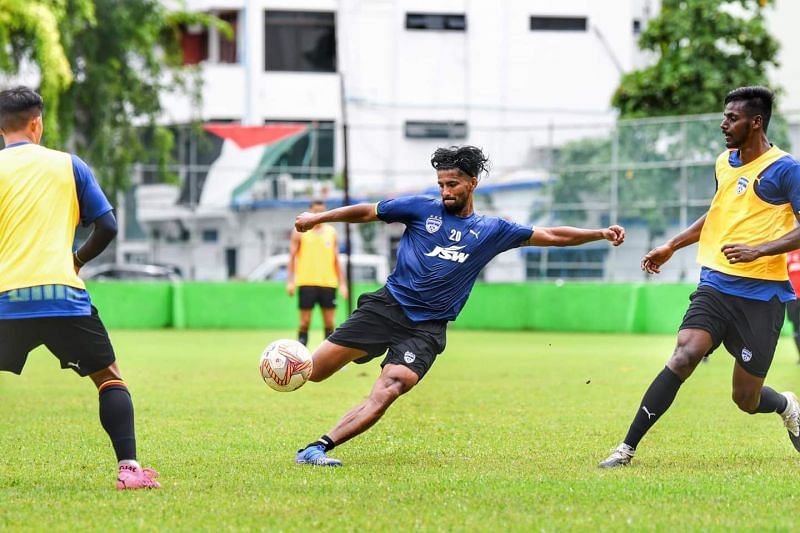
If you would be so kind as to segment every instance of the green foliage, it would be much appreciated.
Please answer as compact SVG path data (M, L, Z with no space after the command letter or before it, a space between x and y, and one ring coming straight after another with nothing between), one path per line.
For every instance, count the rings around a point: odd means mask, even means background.
M22 377L0 373L0 403L4 429L0 433L0 530L127 531L147 529L169 531L659 531L795 531L798 488L792 477L798 459L777 414L742 414L730 399L731 360L722 348L681 387L677 400L640 445L631 468L605 472L595 466L623 437L643 393L674 347L674 335L656 336L530 332L449 332L447 349L421 383L395 403L373 428L331 452L346 465L334 470L293 465L294 450L323 434L352 406L362 401L379 373L379 359L365 365L349 365L322 383L310 383L294 393L275 393L263 383L256 368L258 356L270 339L293 336L293 329L277 331L111 331L120 366L134 398L139 461L160 471L161 490L134 494L116 492L113 450L97 419L97 395L90 381L58 368L58 362L43 348L32 353ZM797 383L796 352L789 336L780 341L769 379L777 387ZM321 331L314 327L311 343L322 341Z
M776 65L777 43L766 31L762 10L772 0L663 0L661 14L649 22L640 39L640 46L656 55L654 65L624 75L612 101L623 119L721 112L725 94L738 86L767 83L767 67ZM708 199L713 195L714 187L712 162L724 147L718 127L721 115L712 115L663 120L621 120L608 136L571 141L560 149L554 171L560 179L553 187L554 202L578 203L575 207L557 214L559 220L576 224L589 215L584 205L589 198L611 204L613 182L617 184L619 220L639 220L645 222L651 239L662 235L668 223L679 220L680 206L686 199ZM786 122L775 113L770 128L770 140L784 149L790 149ZM689 207L686 222L691 222L706 210L701 207ZM611 160L616 149L616 167Z
M58 25L66 16L68 2L64 0L0 0L0 70L15 71L22 61L32 61L39 65L41 76L39 91L46 102L47 110L44 120L50 140L56 145L60 144L58 121L60 97L73 81L73 74L60 37ZM76 0L69 2L72 9L71 15L93 21L93 3L89 0Z
M719 109L722 96L735 87L767 83L767 67L777 64L778 43L767 31L762 10L771 0L663 0L660 15L649 22L639 41L640 48L653 52L658 58L653 65L624 75L619 87L613 97L613 103L623 117L708 113Z
M232 36L230 26L208 14L171 11L159 0L0 0L0 69L15 72L25 58L35 61L42 75L40 90L46 102L45 144L58 148L68 147L88 160L113 202L116 192L128 188L132 163L145 160L156 162L163 176L167 175L167 165L174 142L173 133L156 122L162 112L159 97L165 90L190 92L197 91L190 71L180 68L182 61L178 28L184 24L216 25L227 36Z

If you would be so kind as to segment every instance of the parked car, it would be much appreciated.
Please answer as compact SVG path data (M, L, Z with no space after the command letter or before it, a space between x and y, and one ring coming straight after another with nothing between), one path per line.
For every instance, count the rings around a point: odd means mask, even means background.
M135 264L106 263L104 264L87 266L81 269L80 274L81 278L88 281L178 281L182 279L181 271L176 267L167 265Z
M351 261L352 282L385 283L389 273L389 266L387 258L379 255L367 254L351 254ZM279 254L268 258L252 271L247 277L248 281L285 281L287 277L287 267L289 259L289 254ZM339 254L340 268L345 269L346 254Z

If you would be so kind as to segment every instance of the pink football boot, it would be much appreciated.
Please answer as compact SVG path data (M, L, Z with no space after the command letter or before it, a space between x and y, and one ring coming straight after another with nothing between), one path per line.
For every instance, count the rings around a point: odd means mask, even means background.
M149 489L156 488L160 488L160 484L154 479L158 477L158 472L150 468L140 468L130 464L123 464L119 466L118 477L116 485L117 489L123 490L128 489L140 489L145 488Z

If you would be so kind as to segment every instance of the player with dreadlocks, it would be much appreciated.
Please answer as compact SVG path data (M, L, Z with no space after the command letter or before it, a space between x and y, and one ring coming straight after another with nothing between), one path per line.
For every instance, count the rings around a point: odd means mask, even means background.
M437 148L430 162L436 171L441 198L413 196L348 206L316 213L306 212L296 217L295 228L302 233L320 224L331 222L365 223L379 220L388 223L399 222L406 226L397 251L397 264L384 287L375 292L363 294L353 315L314 351L311 381L322 382L350 362L362 364L384 354L381 372L368 397L350 411L326 434L297 452L296 463L323 466L341 466L341 461L328 457L326 452L360 434L376 423L396 399L410 390L422 379L445 348L447 323L456 319L467 300L479 272L495 256L507 250L522 246L571 246L604 239L616 246L624 241L624 228L615 225L602 229L582 229L570 227L530 227L474 213L473 196L481 175L488 172L488 160L481 150L472 146Z

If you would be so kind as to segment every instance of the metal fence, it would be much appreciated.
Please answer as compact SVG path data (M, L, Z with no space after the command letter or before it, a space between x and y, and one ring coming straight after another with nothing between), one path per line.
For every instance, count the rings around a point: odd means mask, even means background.
M515 219L537 225L568 225L594 227L617 223L627 227L628 239L624 247L612 249L603 243L568 249L532 249L523 255L525 279L584 279L612 281L633 281L646 279L639 267L639 259L650 248L692 223L707 210L715 190L713 164L725 145L719 129L720 114L610 121L554 122L535 124L490 125L470 124L466 132L460 121L457 128L441 128L447 132L455 132L453 138L430 138L421 153L429 153L430 146L466 143L479 144L495 155L494 182L508 184L517 180L533 185L514 195ZM253 188L240 193L247 201L309 197L319 193L320 186L332 191L341 187L340 127L332 123L308 123L308 133L271 156L270 165L257 168ZM207 175L214 165L220 170L221 140L199 134L199 130L179 129L174 174L178 176L182 191L179 202L193 210L198 205ZM349 163L352 174L377 171L358 147L364 139L382 137L412 144L402 126L354 124L349 125L352 149ZM377 169L386 190L386 183L434 183L426 158L392 155L395 164ZM769 140L788 151L800 141L800 113L787 113L773 117ZM670 281L687 280L697 272L691 249L672 260L675 265L659 279ZM503 215L505 198L499 194L494 198L491 193L477 205ZM154 166L139 165L141 183L160 181ZM228 158L228 170L242 172L243 159Z

